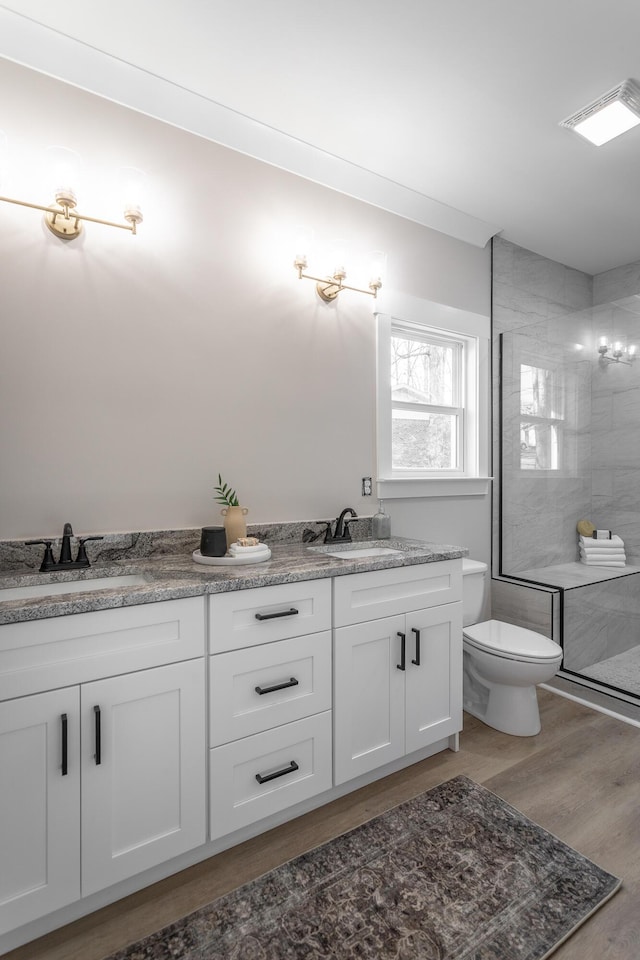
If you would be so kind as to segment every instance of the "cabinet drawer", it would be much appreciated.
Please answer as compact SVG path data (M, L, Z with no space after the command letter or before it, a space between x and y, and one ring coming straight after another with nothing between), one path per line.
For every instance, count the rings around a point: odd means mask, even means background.
M211 745L216 746L330 709L331 705L331 632L325 631L320 633L278 641L244 650L232 651L210 657L210 731Z
M331 581L326 579L281 584L210 596L210 611L211 653L217 653L329 629L331 625Z
M327 711L235 742L214 748L210 752L210 787L211 839L216 839L332 788L331 759L331 712ZM258 782L258 776L264 781Z
M204 598L196 597L79 614L0 626L0 700L47 690L202 656L205 648L205 613Z
M334 579L334 623L336 627L402 614L440 604L453 602L462 599L462 560L456 559L343 576Z

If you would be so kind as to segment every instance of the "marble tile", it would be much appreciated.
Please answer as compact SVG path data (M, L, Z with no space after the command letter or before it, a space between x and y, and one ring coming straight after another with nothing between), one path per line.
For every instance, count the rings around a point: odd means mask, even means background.
M640 288L640 260L632 263L614 268L597 275L593 279L593 301L597 304L610 302L637 295Z
M565 666L575 671L599 661L621 654L637 646L640 635L640 576L636 575L609 580L605 583L595 584L571 590L565 591L564 604L565 617L564 632Z

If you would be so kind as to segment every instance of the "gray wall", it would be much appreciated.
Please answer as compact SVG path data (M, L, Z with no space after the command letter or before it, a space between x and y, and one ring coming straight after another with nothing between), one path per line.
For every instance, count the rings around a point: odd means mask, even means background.
M82 238L67 244L55 238L43 227L40 213L0 204L0 440L0 539L58 535L66 519L81 533L192 527L221 521L212 488L219 471L237 490L252 523L334 516L348 503L364 514L374 512L375 500L360 497L361 476L375 476L375 327L372 298L346 292L335 306L321 304L310 281L298 281L292 265L298 226L312 227L322 245L345 236L351 247L351 281L368 280L364 256L371 250L387 251L386 289L488 315L490 307L490 250L471 246L9 62L0 60L0 84L7 92L0 121L9 142L8 172L0 192L47 204L51 198L40 182L43 148L56 143L75 149L84 158L85 178L77 190L82 211L111 219L120 216L110 199L112 173L121 165L139 167L147 173L148 191L139 237L89 223ZM458 498L400 504L395 531L472 546L475 557L489 559L490 497L458 503ZM385 503L393 519L396 503Z

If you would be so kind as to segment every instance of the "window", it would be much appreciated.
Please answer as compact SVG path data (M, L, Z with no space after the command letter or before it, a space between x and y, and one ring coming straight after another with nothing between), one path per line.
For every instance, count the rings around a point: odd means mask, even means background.
M457 471L463 469L464 451L463 380L464 346L462 341L440 337L433 333L412 330L399 323L391 323L390 360L392 422L391 449L392 467L393 471Z
M560 470L561 433L564 419L562 403L563 393L559 371L528 363L520 363L520 469L525 470Z
M446 325L439 326L378 314L378 490L379 496L418 496L485 493L487 489L489 358L488 321L475 315L419 300L432 320L445 319ZM474 489L468 484L480 478L486 481ZM478 329L484 336L471 335Z

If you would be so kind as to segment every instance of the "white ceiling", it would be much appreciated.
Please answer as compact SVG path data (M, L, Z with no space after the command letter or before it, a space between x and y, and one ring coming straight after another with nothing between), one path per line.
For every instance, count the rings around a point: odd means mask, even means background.
M361 0L142 0L16 0L0 4L0 54L229 145L480 245L496 231L515 243L591 274L640 259L640 127L597 149L557 124L563 119L626 78L640 79L640 2L634 0Z

